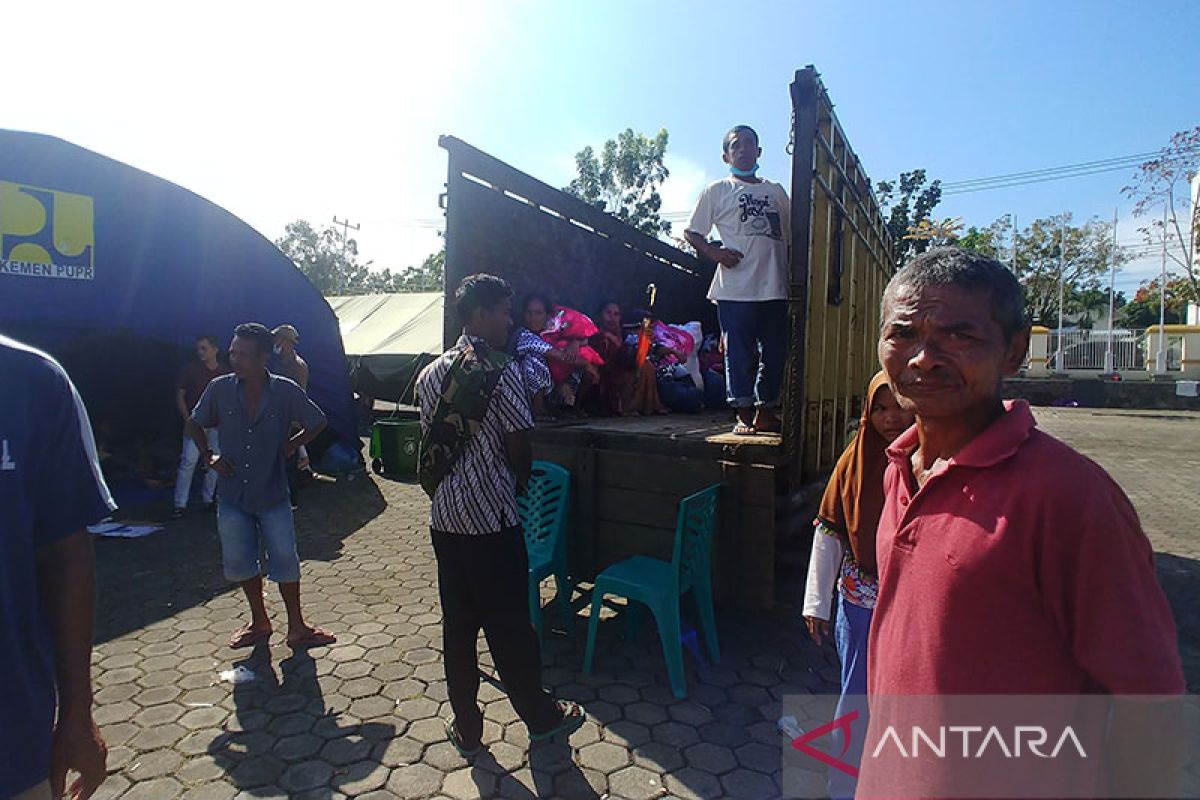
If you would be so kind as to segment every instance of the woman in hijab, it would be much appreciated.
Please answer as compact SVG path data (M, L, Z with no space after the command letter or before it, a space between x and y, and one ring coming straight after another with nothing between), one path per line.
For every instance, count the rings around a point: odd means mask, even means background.
M832 635L841 661L841 696L834 719L858 709L860 718L852 724L851 748L842 759L858 765L866 731L867 639L878 587L875 536L884 502L883 476L887 465L886 447L915 422L912 414L900 409L881 371L870 382L861 422L853 439L837 463L819 507L808 572L803 613L808 632L819 646L830 636L831 604L836 583L838 614ZM830 798L854 797L856 779L831 768L828 781ZM834 752L841 750L840 731L835 732Z

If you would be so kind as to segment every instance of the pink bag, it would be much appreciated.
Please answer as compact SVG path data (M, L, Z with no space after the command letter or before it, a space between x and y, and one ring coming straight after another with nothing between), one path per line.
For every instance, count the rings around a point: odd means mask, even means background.
M656 319L653 323L653 334L655 344L678 351L686 357L690 355L695 346L695 342L690 334L680 328L668 325ZM672 357L668 356L672 363L676 360Z
M597 334L599 330L592 320L585 314L570 308L560 307L553 317L549 320L545 329L542 333L543 338L553 344L555 340L551 337L566 339L586 339Z
M556 349L565 349L575 342L584 341L600 332L589 316L575 310L561 306L554 316L548 321L546 329L541 333L542 338ZM576 368L552 361L549 365L554 384L564 383ZM584 343L579 349L579 356L589 363L599 366L604 364L604 359L592 348Z

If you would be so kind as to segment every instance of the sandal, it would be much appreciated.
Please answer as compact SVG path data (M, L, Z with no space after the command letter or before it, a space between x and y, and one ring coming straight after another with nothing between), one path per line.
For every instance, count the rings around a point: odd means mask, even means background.
M758 431L754 426L739 419L736 423L732 431L733 435L742 436L749 436L756 435Z
M560 700L556 702L563 715L562 720L556 725L547 731L540 733L530 732L529 736L532 741L540 741L550 739L561 733L569 734L580 728L586 720L584 710L581 705L573 701L564 701Z
M233 633L229 639L228 644L231 649L240 649L253 646L270 638L273 632L271 628L256 630L249 625L245 625Z
M334 644L337 640L335 636L320 628L312 627L305 635L295 640L289 639L286 644L293 649L302 649L311 647L324 646Z
M480 753L483 750L482 743L474 748L470 748L465 745L458 731L456 724L453 720L447 719L444 722L447 739L461 756L465 758L470 758Z

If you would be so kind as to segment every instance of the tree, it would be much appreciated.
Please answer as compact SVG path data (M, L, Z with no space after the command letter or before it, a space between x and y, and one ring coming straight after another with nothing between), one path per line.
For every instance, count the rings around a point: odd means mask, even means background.
M1122 190L1125 195L1135 199L1134 216L1150 218L1149 224L1140 229L1148 247L1165 251L1168 257L1183 270L1185 300L1200 303L1200 202L1191 203L1190 184L1197 173L1197 163L1200 159L1200 126L1174 134L1167 146L1161 149L1156 157L1141 164L1132 184Z
M1082 314L1081 328L1092 324L1093 314L1108 305L1107 277L1113 255L1112 226L1095 218L1080 226L1070 225L1071 214L1039 219L1015 235L1016 253L1015 274L1024 291L1027 310L1033 322L1050 326L1058 325L1060 253L1062 253L1063 309L1065 315ZM1011 217L1005 215L982 229L972 226L956 243L983 253L1013 267L1013 227ZM1116 253L1117 267L1129 261L1129 254L1119 246Z
M598 156L591 146L585 147L575 155L577 177L563 190L614 216L650 236L670 235L671 225L660 217L661 199L658 189L670 173L663 163L668 142L668 132L663 128L653 139L627 128L614 139L607 140Z
M398 287L390 291L411 292L431 292L444 290L445 250L443 249L438 252L426 257L420 265L408 268L392 278Z
M941 183L938 179L928 183L925 169L917 169L910 172L903 172L896 181L881 181L876 184L875 191L894 243L894 251L897 266L902 266L912 258L931 247L931 238L910 238L910 232L915 231L922 222L931 222L930 214L941 200Z
M353 238L346 238L344 231L332 226L327 226L318 231L306 220L296 220L286 226L284 236L276 241L276 245L323 295L358 294L370 291L367 287L370 277L369 264L359 264L357 244Z
M1159 281L1155 279L1141 284L1133 299L1122 308L1120 318L1123 325L1132 328L1145 328L1158 323L1160 318L1160 302ZM1186 278L1178 277L1167 281L1165 316L1165 324L1179 324L1185 319L1190 286Z
M317 230L306 220L298 220L287 225L284 236L275 243L279 248L324 296L379 293L426 292L443 290L445 255L444 249L425 258L421 264L394 273L389 269L369 270L370 262L359 264L357 245L355 239L345 239L343 230L330 226Z

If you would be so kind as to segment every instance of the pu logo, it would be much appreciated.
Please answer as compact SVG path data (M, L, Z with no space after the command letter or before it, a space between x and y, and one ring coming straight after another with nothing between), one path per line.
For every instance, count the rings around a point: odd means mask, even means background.
M0 181L0 275L80 280L94 280L94 220L93 197L9 182Z

